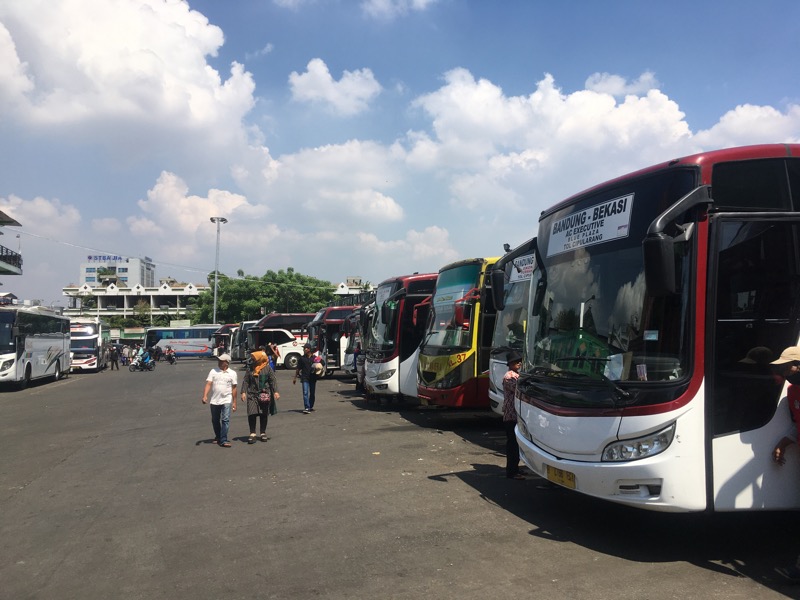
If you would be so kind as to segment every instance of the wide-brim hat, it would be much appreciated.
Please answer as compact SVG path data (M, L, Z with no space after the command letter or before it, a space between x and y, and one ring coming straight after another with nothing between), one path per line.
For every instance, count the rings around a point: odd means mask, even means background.
M222 354L218 356L218 361L222 361L231 362L231 358L229 354Z
M779 358L769 364L779 365L797 361L800 362L800 346L793 346L785 349L781 354Z

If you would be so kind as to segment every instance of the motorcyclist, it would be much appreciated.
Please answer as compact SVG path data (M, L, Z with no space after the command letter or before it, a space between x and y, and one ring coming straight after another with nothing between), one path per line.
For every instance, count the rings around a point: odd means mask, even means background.
M168 345L166 348L165 353L166 360L171 364L175 363L176 358L174 349L172 347Z
M151 355L150 348L145 348L141 356L141 364L143 365L147 365L153 360Z

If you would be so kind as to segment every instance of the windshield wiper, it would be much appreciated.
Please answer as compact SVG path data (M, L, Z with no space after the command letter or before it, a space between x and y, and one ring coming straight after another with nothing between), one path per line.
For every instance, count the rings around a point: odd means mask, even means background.
M631 392L623 388L609 378L603 373L596 373L597 377L584 373L567 370L560 370L536 367L533 374L551 377L570 377L583 379L598 380L604 383L611 393L612 397L612 401L615 408L620 405L628 405L635 399ZM590 360L606 360L604 359L587 359L587 357L579 357L562 357L555 360L554 362L575 360L579 359Z

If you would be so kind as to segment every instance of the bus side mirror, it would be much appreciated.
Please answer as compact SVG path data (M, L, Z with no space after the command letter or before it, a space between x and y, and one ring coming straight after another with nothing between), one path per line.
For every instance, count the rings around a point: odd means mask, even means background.
M499 311L503 310L505 306L504 302L505 290L505 274L504 270L496 269L491 271L490 276L492 298L495 310Z
M541 278L536 282L536 287L532 309L531 314L535 316L540 314L544 300L547 284L545 278Z
M18 326L13 326L12 329L12 335L13 337L17 337L20 335L20 331Z
M675 266L674 239L667 235L661 233L646 237L643 243L643 253L646 289L649 294L655 296L663 296L677 293L677 287Z
M381 323L388 324L390 319L389 310L387 304L389 303L385 302L381 305L380 314Z

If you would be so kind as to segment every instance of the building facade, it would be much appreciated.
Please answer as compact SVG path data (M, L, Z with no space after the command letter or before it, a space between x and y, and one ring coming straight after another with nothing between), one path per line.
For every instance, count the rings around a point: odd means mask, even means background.
M155 265L149 257L139 258L130 258L114 255L88 255L87 262L81 263L79 285L101 286L113 283L118 286L130 288L139 285L149 289L157 286L155 270Z
M66 316L75 317L81 316L96 317L120 316L124 318L132 317L139 311L149 312L151 317L166 316L171 320L190 318L193 304L201 292L210 288L206 285L197 285L190 283L180 283L173 280L165 280L157 287L148 287L136 284L132 287L126 287L111 283L105 285L93 286L87 283L79 286L66 287L62 289L62 294L68 298L68 306L63 312Z

